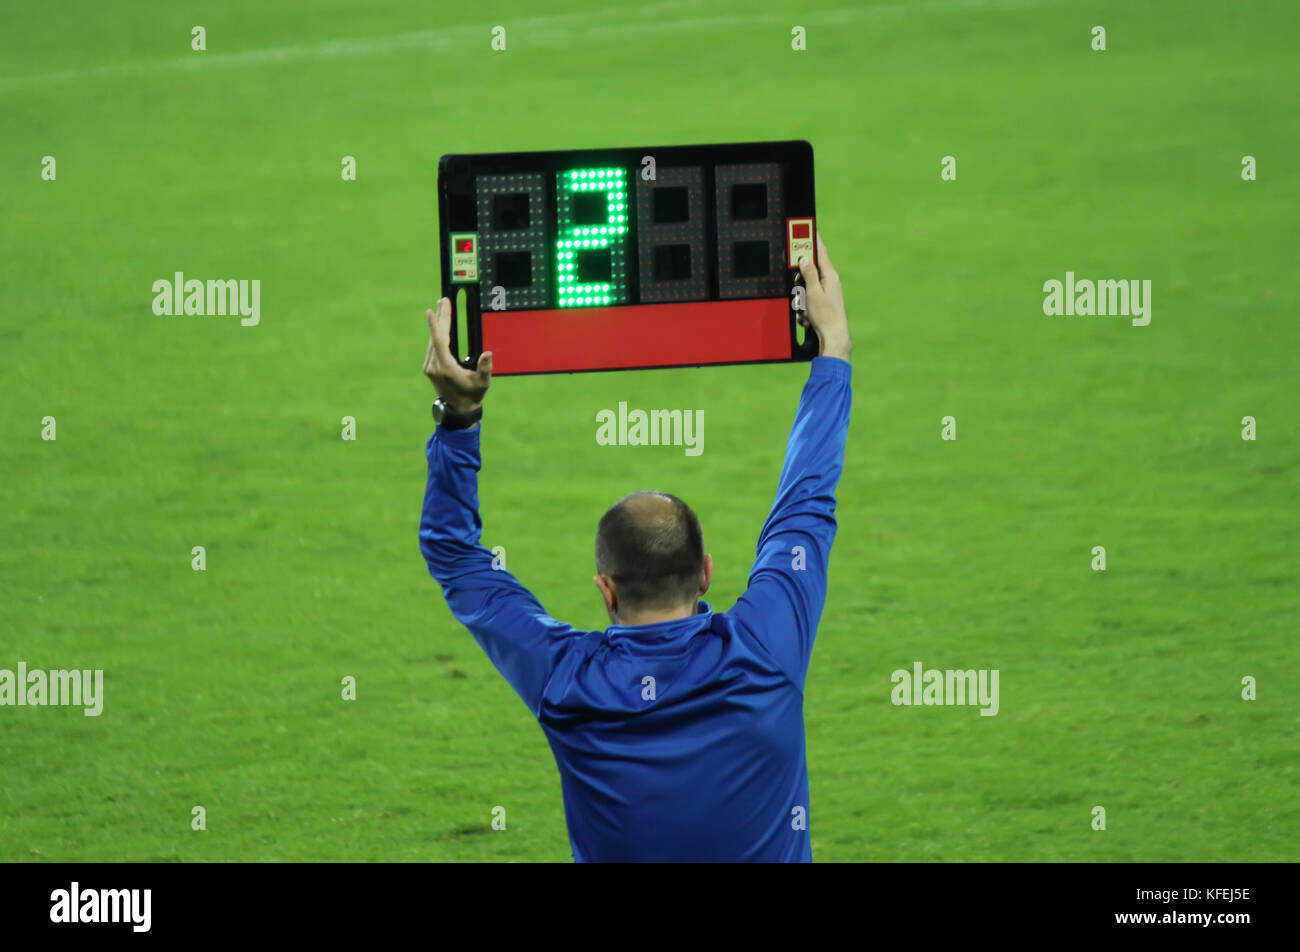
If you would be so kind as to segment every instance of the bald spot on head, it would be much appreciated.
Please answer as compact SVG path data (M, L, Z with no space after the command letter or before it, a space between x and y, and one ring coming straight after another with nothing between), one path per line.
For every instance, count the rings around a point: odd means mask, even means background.
M660 492L644 491L631 494L614 505L624 507L628 517L644 527L665 531L670 530L677 521L677 510L672 497Z
M668 609L693 599L699 591L704 563L704 544L699 520L689 506L672 494L643 490L623 497L604 514L598 527L595 550L597 571L612 578L621 606L630 610Z

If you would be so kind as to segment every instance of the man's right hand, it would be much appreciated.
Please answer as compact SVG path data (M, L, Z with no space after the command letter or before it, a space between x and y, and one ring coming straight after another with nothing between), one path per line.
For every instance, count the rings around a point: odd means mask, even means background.
M470 412L480 407L491 382L492 366L492 352L482 352L475 370L468 370L461 366L450 352L451 302L447 297L438 301L437 310L429 309L427 315L430 337L423 369L433 384L438 395L450 409L460 412Z
M839 278L819 233L816 238L818 264L805 256L798 264L806 286L807 320L817 333L820 343L820 355L838 358L847 362L851 360L852 344Z

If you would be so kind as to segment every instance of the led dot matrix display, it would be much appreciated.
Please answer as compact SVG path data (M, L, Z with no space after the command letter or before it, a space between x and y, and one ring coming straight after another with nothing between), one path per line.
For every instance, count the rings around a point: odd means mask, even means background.
M569 307L620 304L627 302L626 243L629 234L626 171L620 168L590 168L561 172L557 188L557 238L555 252L559 307Z

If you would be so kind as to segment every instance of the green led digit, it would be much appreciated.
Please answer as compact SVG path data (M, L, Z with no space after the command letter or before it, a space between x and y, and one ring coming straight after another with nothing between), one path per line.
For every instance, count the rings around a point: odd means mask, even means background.
M594 168L565 171L557 179L557 228L556 268L559 307L581 307L625 303L627 299L626 242L628 231L628 194L625 170L616 168Z

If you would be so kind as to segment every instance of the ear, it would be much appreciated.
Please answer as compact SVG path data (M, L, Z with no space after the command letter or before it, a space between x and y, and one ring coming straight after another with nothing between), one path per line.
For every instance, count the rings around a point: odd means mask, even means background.
M593 576L593 580L600 591L608 614L612 620L616 616L618 609L618 601L612 580L607 575L599 574Z
M706 594L711 584L714 566L711 555L706 554L703 568L702 583L698 594L702 596Z

